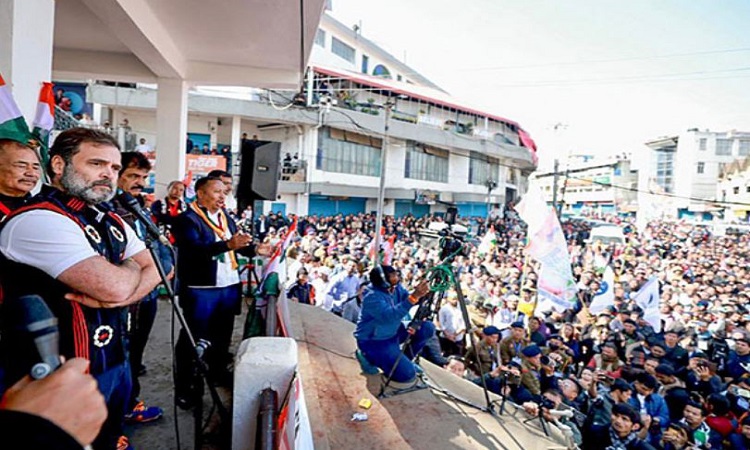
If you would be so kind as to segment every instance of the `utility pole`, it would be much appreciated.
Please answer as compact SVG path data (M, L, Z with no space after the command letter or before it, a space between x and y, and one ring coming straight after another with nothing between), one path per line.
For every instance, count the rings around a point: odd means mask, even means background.
M559 160L555 158L554 162L554 166L553 173L554 171L553 180L553 194L552 205L555 212L559 218L559 212L557 202L558 185L559 173Z
M389 124L392 108L394 105L389 99L383 106L385 110L384 131L381 152L381 162L379 186L375 229L374 246L375 257L372 265L376 265L380 263L379 259L381 242L381 236L380 232L383 224L384 210L385 179L389 132Z

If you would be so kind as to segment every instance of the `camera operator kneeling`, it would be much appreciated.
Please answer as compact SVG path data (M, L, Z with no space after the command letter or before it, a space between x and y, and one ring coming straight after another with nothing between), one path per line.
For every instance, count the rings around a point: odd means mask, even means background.
M612 407L612 417L611 424L604 426L594 426L584 435L583 450L603 450L612 449L635 450L655 450L655 447L638 438L638 432L641 426L639 413L631 406L625 403L618 403Z
M399 272L391 266L384 265L373 268L369 274L372 285L364 294L360 316L354 333L359 350L367 361L381 369L387 376L393 369L392 380L399 383L412 383L417 379L414 364L408 359L417 355L427 341L435 332L435 326L429 321L420 322L418 330L407 329L402 325L402 320L419 300L429 292L429 287L426 281L419 284L411 295L407 291L400 283ZM409 334L413 335L410 346L402 354L400 346L407 338Z

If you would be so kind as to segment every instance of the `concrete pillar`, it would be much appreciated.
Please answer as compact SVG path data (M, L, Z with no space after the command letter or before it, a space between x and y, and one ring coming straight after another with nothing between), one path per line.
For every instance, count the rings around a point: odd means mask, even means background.
M239 166L237 163L241 150L241 135L242 131L241 126L241 116L235 115L232 116L231 131L231 144L232 160L234 165L238 168L237 171L239 170ZM233 171L233 168L228 168L229 171L234 175L239 174Z
M35 113L37 101L42 82L51 80L55 0L0 0L0 72L5 80L11 87L12 93L21 111L31 126Z
M167 186L171 181L184 179L186 167L187 113L187 98L188 86L184 80L159 78L158 83L157 106L156 120L157 124L157 133L156 148L157 152L156 173L156 193L158 198L165 195Z

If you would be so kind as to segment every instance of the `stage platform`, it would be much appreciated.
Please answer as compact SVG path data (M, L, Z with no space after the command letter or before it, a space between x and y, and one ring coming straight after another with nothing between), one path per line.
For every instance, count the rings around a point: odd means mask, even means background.
M351 449L492 449L523 450L561 449L568 448L560 431L554 427L550 430L551 437L545 436L538 424L524 424L525 413L506 403L504 415L497 417L457 401L432 389L419 390L383 399L376 398L380 388L380 375L363 375L354 355L356 344L352 334L354 325L326 311L306 305L291 304L292 331L299 348L299 371L301 375L316 448L322 450ZM476 405L484 406L486 402L481 388L427 362L422 362L423 367L430 383ZM367 412L368 420L364 422L352 422L351 417L354 412ZM369 398L373 404L368 411L357 406L362 398ZM501 400L496 395L493 400Z

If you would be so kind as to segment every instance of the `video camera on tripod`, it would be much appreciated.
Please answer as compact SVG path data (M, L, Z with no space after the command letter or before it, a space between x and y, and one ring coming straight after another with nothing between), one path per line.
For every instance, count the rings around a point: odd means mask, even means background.
M423 247L431 250L440 248L440 260L444 260L452 254L468 256L468 249L465 245L464 241L468 231L466 227L459 224L449 224L445 222L431 222L428 227L418 230L418 238L419 244Z

